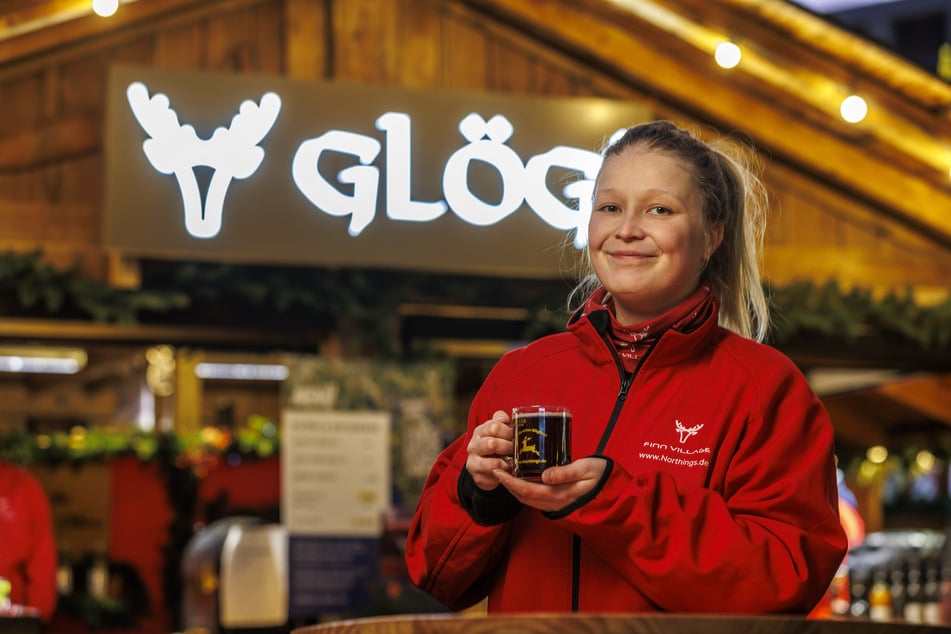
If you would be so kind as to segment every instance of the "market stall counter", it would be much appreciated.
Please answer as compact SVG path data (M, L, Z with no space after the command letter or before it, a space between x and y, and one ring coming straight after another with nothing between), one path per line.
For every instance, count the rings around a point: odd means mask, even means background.
M414 615L390 617L374 617L332 622L295 629L292 634L853 634L934 634L951 631L945 626L849 619L835 620L821 620L798 617L764 616L650 614L622 615L575 614L570 615L521 614L502 616Z

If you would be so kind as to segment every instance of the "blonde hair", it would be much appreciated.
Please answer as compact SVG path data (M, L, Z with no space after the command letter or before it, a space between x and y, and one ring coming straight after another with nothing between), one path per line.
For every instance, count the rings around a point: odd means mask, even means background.
M702 275L720 304L719 320L721 325L741 335L761 341L765 340L769 326L769 311L762 285L759 265L765 230L765 218L768 206L768 195L759 175L760 165L752 149L738 142L720 138L710 143L668 121L656 121L631 127L602 152L605 162L632 147L668 153L691 167L702 202L702 220L706 228L722 223L724 230L722 242L707 262ZM600 284L591 266L589 257L585 257L582 266L583 278L569 296L569 304L576 300L584 301Z

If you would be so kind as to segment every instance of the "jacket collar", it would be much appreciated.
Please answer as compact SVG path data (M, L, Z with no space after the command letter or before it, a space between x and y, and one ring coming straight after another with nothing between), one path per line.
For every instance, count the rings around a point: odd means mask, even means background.
M718 324L719 302L714 298L714 306L709 316L690 332L682 332L673 327L664 332L648 355L645 364L652 367L664 367L678 364L703 354L704 348L712 344L723 333ZM567 324L567 329L578 338L584 352L596 365L615 365L615 359L608 341L610 322L610 316L606 308L585 313L585 305L581 305L570 317Z

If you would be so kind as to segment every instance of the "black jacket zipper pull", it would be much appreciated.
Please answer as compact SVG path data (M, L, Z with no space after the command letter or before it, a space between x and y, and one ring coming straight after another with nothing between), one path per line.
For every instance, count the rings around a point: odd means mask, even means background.
M626 397L629 389L633 381L634 374L627 374L622 381L619 393L617 399L623 401Z

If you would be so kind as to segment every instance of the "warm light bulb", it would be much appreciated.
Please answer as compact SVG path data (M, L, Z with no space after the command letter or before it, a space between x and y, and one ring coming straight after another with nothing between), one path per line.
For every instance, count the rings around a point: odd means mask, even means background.
M868 110L867 104L864 99L856 95L850 95L843 100L840 107L840 112L843 119L850 123L857 123L861 121L866 117Z
M933 453L926 450L922 450L917 453L915 460L916 464L923 472L927 473L931 471L935 464L936 459Z
M112 15L117 11L119 4L119 0L93 0L92 5L93 11L98 15L102 17L108 17Z
M866 456L871 463L878 464L883 464L887 459L888 455L888 451L884 446L879 445L868 448Z
M739 64L742 54L740 48L734 43L728 41L718 44L715 50L715 60L719 66L728 69L733 68Z

